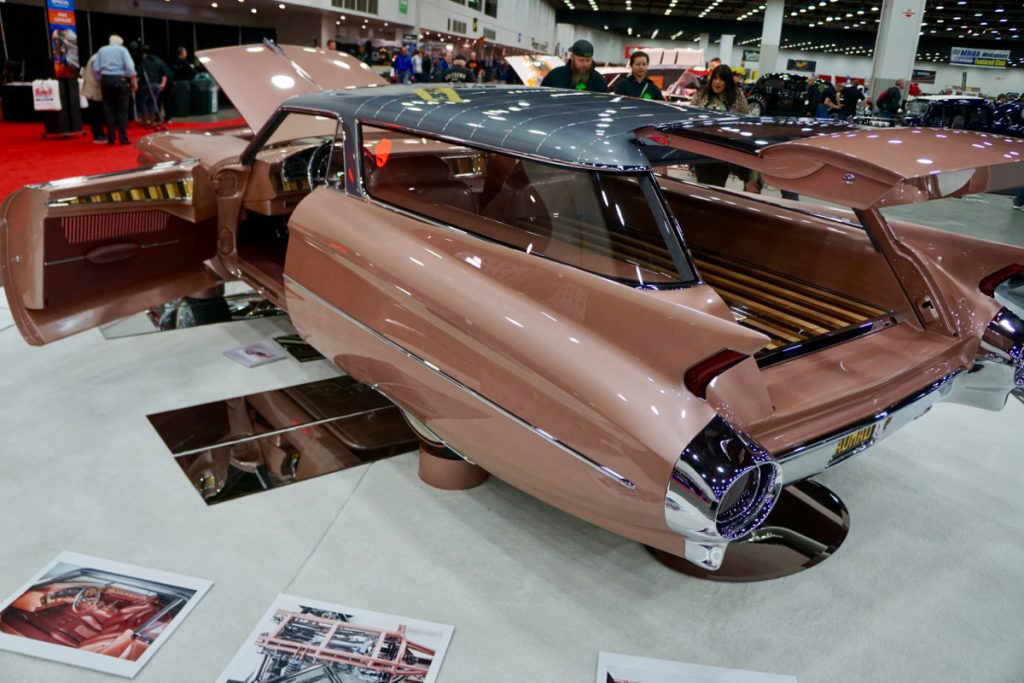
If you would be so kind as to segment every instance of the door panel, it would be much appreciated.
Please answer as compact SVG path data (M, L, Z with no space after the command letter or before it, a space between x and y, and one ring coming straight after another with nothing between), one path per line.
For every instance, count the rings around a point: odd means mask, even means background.
M206 183L197 183L193 173L202 172L192 161L183 163L28 187L10 196L0 210L0 263L13 314L23 336L32 344L43 344L215 284L203 263L216 254L216 214Z

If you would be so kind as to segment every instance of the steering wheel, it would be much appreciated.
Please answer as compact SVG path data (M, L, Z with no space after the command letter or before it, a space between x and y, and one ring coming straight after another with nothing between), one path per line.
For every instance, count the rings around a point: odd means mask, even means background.
M101 595L101 588L94 586L89 586L80 590L75 597L72 606L72 611L76 613L80 613L90 608L94 608L98 606Z
M314 150L310 157L307 169L307 179L309 183L310 190L314 189L327 181L329 170L329 165L331 154L334 148L334 140L332 139L323 142Z

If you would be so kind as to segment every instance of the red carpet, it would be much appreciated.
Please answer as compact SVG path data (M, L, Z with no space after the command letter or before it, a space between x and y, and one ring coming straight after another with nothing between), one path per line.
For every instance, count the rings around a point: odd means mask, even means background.
M27 184L40 183L67 177L104 173L135 168L138 164L134 142L150 131L134 124L129 124L129 135L133 144L112 146L92 143L91 134L69 138L42 139L43 123L0 122L0 201L12 192ZM172 130L205 129L245 125L241 118L211 123L196 123L172 122L168 127Z

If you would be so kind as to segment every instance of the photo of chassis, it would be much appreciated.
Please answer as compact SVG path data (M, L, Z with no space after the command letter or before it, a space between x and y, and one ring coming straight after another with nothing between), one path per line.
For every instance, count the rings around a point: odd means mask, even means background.
M217 683L429 683L435 679L452 632L452 627L338 605L323 603L281 595L275 601L250 637L220 678Z

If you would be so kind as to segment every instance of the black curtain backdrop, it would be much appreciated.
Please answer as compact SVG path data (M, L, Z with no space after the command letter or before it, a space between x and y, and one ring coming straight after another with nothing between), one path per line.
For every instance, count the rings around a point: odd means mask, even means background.
M184 46L191 52L208 48L261 42L263 38L276 39L276 29L191 22L75 10L81 63L85 65L89 56L105 44L110 33L115 32L124 38L126 46L133 41L143 40L153 48L153 52L168 62L176 55L177 47ZM48 31L45 6L35 6L0 2L0 12L6 31L8 59L14 62L23 61L25 65L25 75L28 80L53 77L53 68L48 46Z

